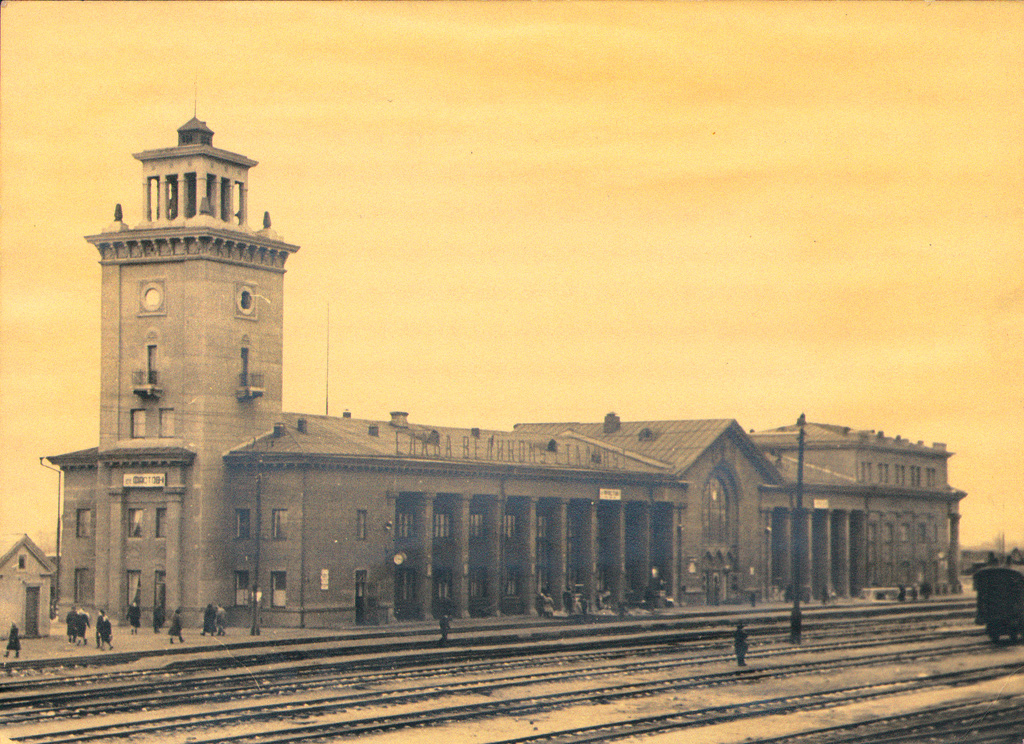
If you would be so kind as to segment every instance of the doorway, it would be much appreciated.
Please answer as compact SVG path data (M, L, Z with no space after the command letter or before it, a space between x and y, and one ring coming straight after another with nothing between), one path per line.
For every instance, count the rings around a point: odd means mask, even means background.
M25 604L24 633L25 637L39 637L39 619L40 587L36 586L26 587Z

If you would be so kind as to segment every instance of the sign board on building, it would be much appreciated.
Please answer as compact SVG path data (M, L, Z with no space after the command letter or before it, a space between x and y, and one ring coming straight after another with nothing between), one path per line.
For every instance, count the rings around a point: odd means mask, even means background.
M329 588L329 569L322 569L320 575L320 585L322 591L327 591Z
M599 500L621 500L621 489L611 489L603 488L599 490Z
M813 499L813 509L829 509L829 503L828 499Z
M165 486L166 482L165 474L124 474L123 479L123 487L127 488L131 487L136 488L160 488Z

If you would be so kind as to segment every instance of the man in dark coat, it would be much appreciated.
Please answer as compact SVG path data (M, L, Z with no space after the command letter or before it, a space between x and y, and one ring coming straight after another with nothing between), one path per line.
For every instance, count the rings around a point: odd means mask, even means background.
M444 613L439 620L440 633L439 646L442 647L446 646L450 627L450 616Z
M69 643L74 643L77 637L77 613L76 608L72 607L68 612L65 619L67 628L67 634Z
M745 666L745 657L748 648L747 637L743 622L738 622L734 634L734 649L736 656L738 666Z
M111 641L112 635L112 625L110 619L106 616L104 611L101 610L97 619L96 625L97 641L97 647L102 649L104 644L112 651L112 645Z
M153 625L154 633L159 633L163 626L165 621L165 611L163 606L158 605L154 607L153 614Z
M77 609L76 628L76 646L79 642L83 645L88 645L86 634L91 625L89 614L82 608Z

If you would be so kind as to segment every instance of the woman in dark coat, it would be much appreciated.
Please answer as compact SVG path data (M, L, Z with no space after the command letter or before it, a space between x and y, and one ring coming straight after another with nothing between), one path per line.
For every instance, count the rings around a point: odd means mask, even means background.
M18 626L13 622L9 631L8 642L4 656L7 657L11 651L15 651L15 658L20 657L20 650L21 646L20 641L20 636Z
M181 643L185 643L182 634L182 630L181 611L179 607L175 611L172 617L169 629L170 643L173 645L174 638L177 637Z
M137 601L133 601L128 610L127 615L131 629L130 634L137 634L141 623L141 609Z
M211 636L216 635L216 609L212 603L209 603L204 610L203 625L203 630L201 635L206 635L208 632Z

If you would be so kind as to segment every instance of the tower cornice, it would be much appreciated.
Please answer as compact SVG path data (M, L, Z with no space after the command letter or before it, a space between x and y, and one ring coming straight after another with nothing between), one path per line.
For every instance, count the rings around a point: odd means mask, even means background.
M116 232L106 232L84 238L99 250L101 264L132 264L203 259L256 266L271 270L283 271L286 258L300 247L261 234L214 227L179 226L147 229L128 229Z
M132 156L143 163L156 160L173 160L204 155L214 159L248 168L258 165L258 161L246 157L242 155L204 144L197 144L193 145L181 145L173 147L155 149L133 154Z

